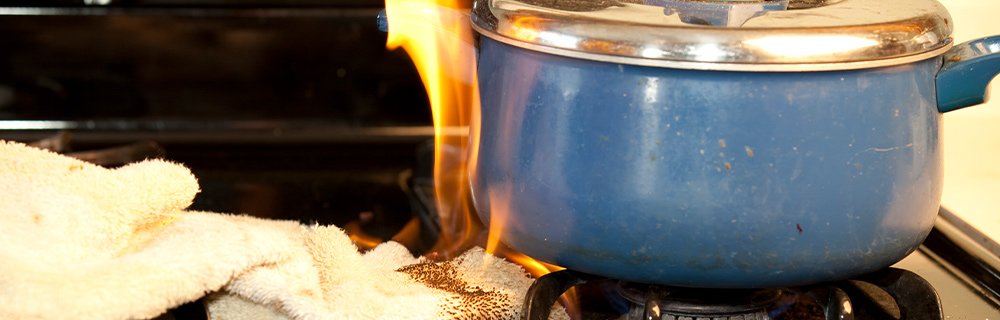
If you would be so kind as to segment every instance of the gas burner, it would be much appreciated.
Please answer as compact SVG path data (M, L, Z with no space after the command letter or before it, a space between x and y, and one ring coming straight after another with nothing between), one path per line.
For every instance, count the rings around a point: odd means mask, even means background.
M769 309L773 306L781 305L779 299L795 294L778 289L740 290L727 290L688 288L662 287L621 281L617 287L619 294L632 303L629 313L621 319L679 319L692 318L761 320L768 319Z
M628 311L616 318L622 320L642 319L647 320L762 320L855 319L859 320L874 319L915 320L944 318L940 301L934 288L924 279L910 271L893 268L887 268L867 275L848 280L791 288L739 289L715 289L670 287L609 280L605 278L570 270L563 270L540 277L529 289L525 301L525 320L547 319L552 306L562 293L574 286L591 283L612 283L616 297L608 298L629 301Z

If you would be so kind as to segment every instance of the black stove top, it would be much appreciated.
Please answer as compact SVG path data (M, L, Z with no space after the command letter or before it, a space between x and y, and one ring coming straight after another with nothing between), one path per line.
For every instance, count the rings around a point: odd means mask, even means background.
M666 287L631 283L597 277L567 270L548 274L537 280L529 291L525 307L528 319L547 319L552 305L566 288L573 287L578 295L590 300L579 312L581 318L634 320L659 319L667 320L700 319L726 320L805 319L908 319L912 320L945 319L941 303L933 286L920 276L910 271L896 268L888 268L855 279L791 288L742 289L709 289Z

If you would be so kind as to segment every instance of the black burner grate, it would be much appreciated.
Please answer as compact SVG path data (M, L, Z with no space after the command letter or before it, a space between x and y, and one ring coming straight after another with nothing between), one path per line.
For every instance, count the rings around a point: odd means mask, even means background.
M934 288L925 280L913 272L894 268L888 268L855 279L791 288L772 288L755 290L739 289L703 289L670 287L615 281L570 270L565 270L548 274L538 279L529 290L525 302L525 319L536 320L547 319L553 305L560 295L570 288L578 285L590 283L609 283L616 286L614 291L618 296L608 298L629 301L630 307L617 319L668 320L708 320L821 319L850 319L865 320L870 319L919 320L944 318L940 301Z

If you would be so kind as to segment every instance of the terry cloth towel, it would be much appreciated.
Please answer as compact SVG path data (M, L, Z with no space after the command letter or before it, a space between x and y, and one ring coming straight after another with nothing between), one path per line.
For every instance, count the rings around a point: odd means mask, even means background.
M476 248L449 262L432 262L414 258L398 243L386 243L362 255L341 229L331 226L304 226L298 223L207 212L185 211L199 190L195 177L182 165L160 160L148 160L112 170L14 142L0 141L0 319L139 319L156 317L172 308L204 297L212 319L510 319L518 317L523 296L532 281L520 267ZM568 319L563 309L554 308L552 319Z

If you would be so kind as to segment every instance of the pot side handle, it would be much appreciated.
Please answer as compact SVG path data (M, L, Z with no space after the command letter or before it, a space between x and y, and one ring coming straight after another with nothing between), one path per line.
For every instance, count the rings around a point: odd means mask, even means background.
M1000 35L977 39L959 44L955 46L943 55L943 64L936 77L937 101L939 111L943 113L984 103L989 100L989 85L992 79L1000 73Z

